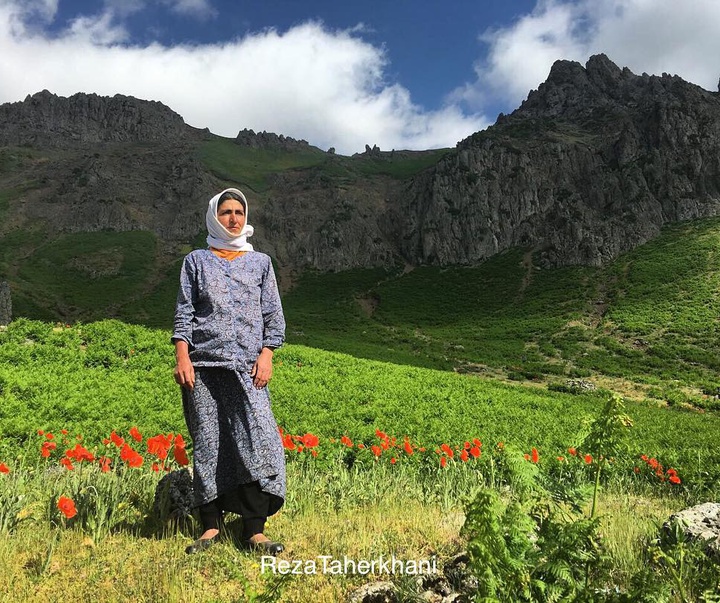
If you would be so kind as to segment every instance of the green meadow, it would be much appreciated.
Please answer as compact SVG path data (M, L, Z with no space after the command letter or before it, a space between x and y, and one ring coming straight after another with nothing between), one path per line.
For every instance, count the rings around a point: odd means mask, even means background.
M305 274L284 297L289 342L277 352L271 388L276 419L288 437L289 494L284 509L269 522L268 532L284 541L292 558L347 554L361 559L393 552L407 559L436 555L443 561L468 548L479 585L477 601L613 600L710 601L719 584L718 570L692 545L658 539L660 525L674 510L720 497L719 432L718 250L720 219L671 226L658 238L602 268L539 269L526 249L506 252L479 266ZM84 598L178 601L339 601L373 576L305 576L282 579L261 573L257 558L239 551L230 539L198 557L186 557L182 550L197 532L194 522L164 522L152 500L158 478L146 439L157 434L186 434L178 390L172 379L173 351L169 341L178 258L168 258L161 269L146 268L157 247L149 233L102 234L102 239L83 234L62 236L53 246L29 251L22 263L11 262L12 234L0 239L0 264L11 272L18 318L0 333L0 461L9 471L0 474L0 552L8 562L0 578L4 600ZM107 438L114 430L146 458L141 468L130 468ZM80 442L94 457L67 470L59 461ZM420 600L417 588L407 580L392 576L402 602ZM78 506L78 516L67 519L56 507L60 496L71 496ZM112 460L112 472L100 472L97 458ZM45 459L40 452L47 441L59 443ZM144 435L137 442L128 434L134 426Z

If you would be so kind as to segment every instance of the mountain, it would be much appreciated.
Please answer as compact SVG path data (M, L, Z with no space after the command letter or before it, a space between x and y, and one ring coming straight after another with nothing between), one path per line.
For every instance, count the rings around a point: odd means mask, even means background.
M499 117L495 125L464 140L436 166L411 180L393 221L395 237L400 243L402 255L415 264L473 264L510 247L532 247L541 265L601 264L657 236L661 227L668 223L717 215L720 210L720 95L702 89L675 76L638 76L626 69L620 69L604 55L593 56L584 68L577 62L557 61L548 78L513 114Z
M81 93L65 99L45 91L0 107L0 280L9 280L18 311L45 317L82 318L94 303L89 287L109 296L109 314L175 287L177 260L194 245L203 245L205 203L215 192L232 184L248 193L255 246L275 258L285 289L304 270L338 271L355 268L475 265L502 251L518 247L530 251L525 261L541 266L600 265L654 238L664 224L720 214L720 97L674 76L636 75L598 54L583 65L558 60L544 83L511 115L500 115L495 125L458 143L457 148L421 152L380 150L368 145L365 153L344 157L283 136L242 130L234 140L187 126L179 115L160 103L119 96L110 98ZM88 294L68 298L68 281Z

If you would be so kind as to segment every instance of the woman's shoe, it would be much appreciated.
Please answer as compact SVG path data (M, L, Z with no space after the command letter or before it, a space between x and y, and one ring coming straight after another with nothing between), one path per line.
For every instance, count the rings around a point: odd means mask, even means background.
M210 538L202 538L195 541L185 549L186 554L194 554L205 550L209 548L220 540L220 532L218 534Z
M244 550L259 552L275 556L284 551L284 546L282 543L268 540L255 543L250 540L241 541L241 545Z

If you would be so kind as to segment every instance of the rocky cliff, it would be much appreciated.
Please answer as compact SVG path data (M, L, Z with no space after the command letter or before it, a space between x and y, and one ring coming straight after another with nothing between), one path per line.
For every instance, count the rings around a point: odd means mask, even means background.
M64 99L45 91L0 108L0 238L11 231L46 223L50 237L64 232L152 230L172 249L200 239L207 199L230 183L249 193L255 247L271 253L282 268L331 270L397 264L472 264L513 246L531 248L542 265L599 264L654 237L665 223L720 214L720 97L673 76L636 75L598 54L584 66L570 61L556 61L547 79L513 114L499 117L495 125L471 136L445 154L382 153L376 148L349 158L327 153L291 138L243 130L232 141L186 126L181 117L162 104L118 96L111 98L80 94Z
M434 168L409 182L402 201L386 221L405 258L414 264L472 264L512 246L534 247L544 265L599 264L654 237L665 223L720 214L720 97L674 76L639 76L618 67L602 54L592 57L584 68L577 62L557 61L548 78L512 115L500 116L495 126L467 138Z
M111 98L90 94L78 93L68 98L60 97L45 90L26 98L23 102L0 104L0 146L46 146L66 148L79 143L157 141L170 144L191 138L195 131L184 123L182 117L161 103L117 95Z
M10 323L12 319L12 304L10 287L8 283L4 281L0 281L0 325L6 325Z

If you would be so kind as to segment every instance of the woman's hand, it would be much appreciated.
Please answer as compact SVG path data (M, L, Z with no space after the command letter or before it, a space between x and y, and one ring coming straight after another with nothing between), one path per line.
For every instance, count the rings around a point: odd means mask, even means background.
M259 389L265 387L270 380L272 375L272 366L273 350L266 347L262 349L262 350L258 358L252 368L250 375L253 379L254 386Z
M174 372L175 381L185 389L192 390L194 386L195 376L194 368L189 357L187 342L180 340L175 340L176 354L176 366Z

